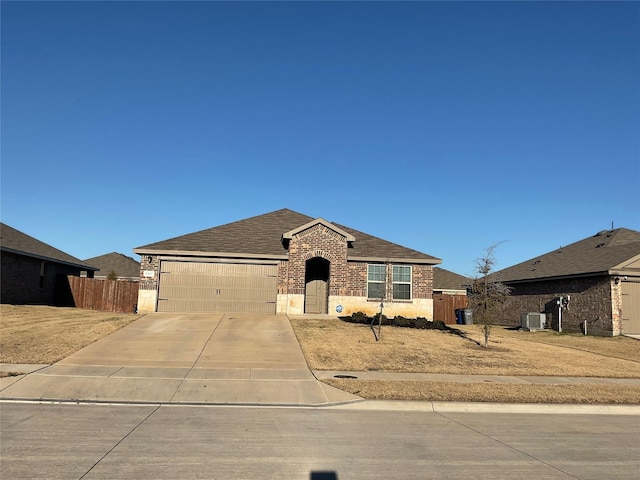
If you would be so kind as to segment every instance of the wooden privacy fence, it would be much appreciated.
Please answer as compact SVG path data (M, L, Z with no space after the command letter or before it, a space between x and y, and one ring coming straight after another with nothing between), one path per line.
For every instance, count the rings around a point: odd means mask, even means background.
M441 320L445 322L445 324L456 324L456 319L455 310L460 308L461 309L468 308L468 300L466 295L433 294L434 314L433 320Z
M124 313L134 313L137 307L138 293L138 282L123 280L108 280L71 276L67 276L68 282L75 307L86 309Z

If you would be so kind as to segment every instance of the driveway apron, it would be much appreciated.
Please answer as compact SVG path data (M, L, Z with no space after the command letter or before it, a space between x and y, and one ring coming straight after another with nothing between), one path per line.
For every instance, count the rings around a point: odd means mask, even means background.
M19 399L103 402L268 405L317 406L357 401L362 399L317 381L309 370L288 318L282 315L222 314L181 314L153 313L146 316L53 365L30 374L0 391L0 399Z

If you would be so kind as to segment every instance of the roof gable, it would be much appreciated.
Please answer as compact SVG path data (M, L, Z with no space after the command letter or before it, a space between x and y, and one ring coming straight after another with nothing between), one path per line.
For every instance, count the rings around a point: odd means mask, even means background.
M283 234L282 239L289 240L293 238L293 236L314 226L320 224L337 233L341 235L346 238L347 242L351 242L355 241L355 237L351 234L338 227L331 223L321 218L317 218Z
M5 224L0 223L0 250L36 258L69 265L83 269L93 271L97 270L95 267L85 264L79 259L49 245Z
M607 230L600 232L595 235L500 271L493 274L502 282L511 282L533 280L547 278L601 274L612 274L614 270L630 262L640 254L640 232L622 228L612 230Z

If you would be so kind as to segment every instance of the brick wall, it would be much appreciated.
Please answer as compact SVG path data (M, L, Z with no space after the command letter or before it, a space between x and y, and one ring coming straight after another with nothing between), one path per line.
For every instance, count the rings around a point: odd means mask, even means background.
M159 272L159 261L158 256L152 255L142 255L140 263L140 273L139 290L157 290L158 286ZM144 277L144 271L154 271L154 277Z
M557 330L558 326L558 310L556 303L557 297L570 295L571 299L568 309L562 309L562 332L582 332L584 327L583 323L588 320L588 333L595 335L619 335L622 329L621 308L621 289L607 276L599 276L572 279L545 281L522 284L512 284L511 296L503 311L501 322L506 325L519 325L521 313L538 312L547 314L547 325Z
M278 294L286 294L288 286L288 270L289 262L284 260L279 262L278 267L278 277L277 284Z
M433 266L429 265L416 264L412 266L412 298L433 299ZM349 288L347 295L365 297L367 296L367 268L368 262L349 262L347 275ZM387 297L390 299L392 295L391 287L391 282L387 283ZM388 266L387 278L391 279L392 271L392 267L390 263Z
M420 264L418 265L414 265L412 270L413 276L413 283L412 294L413 298L420 298L429 299L433 298L433 265L424 265Z
M318 256L330 261L329 295L345 295L347 290L348 273L347 262L347 242L345 237L321 224L317 224L293 236L289 244L289 258L286 275L286 286L288 294L305 294L305 283L306 261Z
M68 283L65 288L66 275L80 276L81 268L7 252L2 252L1 259L1 287L0 296L3 303L22 304L67 305L69 296ZM41 270L43 261L45 265L44 276L44 282L41 287ZM93 277L93 270L87 274Z
M367 262L348 262L347 267L347 291L346 295L358 297L367 297Z

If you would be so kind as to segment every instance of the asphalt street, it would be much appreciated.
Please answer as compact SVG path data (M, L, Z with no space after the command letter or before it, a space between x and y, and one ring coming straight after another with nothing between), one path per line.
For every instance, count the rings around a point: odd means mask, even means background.
M0 406L1 436L0 447L0 478L5 479L298 479L320 480L339 479L594 479L637 479L640 471L640 417L633 415L471 413L382 410L367 410L354 405L338 408L142 405L29 403L2 402Z

